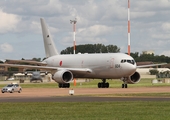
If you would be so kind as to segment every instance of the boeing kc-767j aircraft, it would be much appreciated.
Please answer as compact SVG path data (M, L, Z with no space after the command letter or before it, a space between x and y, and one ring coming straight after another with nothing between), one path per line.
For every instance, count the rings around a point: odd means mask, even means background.
M134 84L139 82L140 80L140 74L136 71L137 67L147 67L145 66L137 66L135 60L130 56L126 54L120 53L102 53L96 54L98 53L92 54L76 54L60 55L57 50L54 44L52 37L46 24L43 18L40 19L41 23L45 50L46 56L47 58L39 64L42 64L46 66L21 65L11 64L0 64L0 66L16 67L30 69L28 68L41 69L46 70L51 72L53 80L57 82L58 83L60 88L64 87L69 88L70 86L70 82L75 78L87 78L96 79L100 79L103 81L98 83L98 88L108 88L110 84L106 82L106 79L119 79L123 81L122 88L127 88L127 84ZM156 64L152 65L148 65L151 66L162 65L160 64Z

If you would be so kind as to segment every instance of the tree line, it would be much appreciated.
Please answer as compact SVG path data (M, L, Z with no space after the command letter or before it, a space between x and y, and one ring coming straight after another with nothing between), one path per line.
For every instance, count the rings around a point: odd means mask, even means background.
M119 48L115 45L106 45L106 46L103 44L86 44L84 45L78 45L77 44L75 53L77 54L78 53L111 53L120 52L120 48ZM67 47L66 49L61 51L61 54L73 54L73 47Z
M159 55L149 54L140 54L137 52L129 54L134 58L136 62L143 62L150 61L156 63L161 63L165 62L166 63L170 63L170 57L164 55L160 55L159 57Z

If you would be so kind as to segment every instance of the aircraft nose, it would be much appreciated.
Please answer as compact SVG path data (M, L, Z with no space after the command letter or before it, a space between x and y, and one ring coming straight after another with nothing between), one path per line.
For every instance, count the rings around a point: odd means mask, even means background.
M132 65L130 65L129 70L132 74L133 73L136 72L137 66L136 68L136 64Z
M128 64L125 68L127 69L124 69L124 73L128 76L134 74L136 71L136 64L132 65L134 64Z

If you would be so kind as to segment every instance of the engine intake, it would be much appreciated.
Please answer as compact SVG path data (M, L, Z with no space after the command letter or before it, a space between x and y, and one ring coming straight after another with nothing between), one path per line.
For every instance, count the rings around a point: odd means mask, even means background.
M54 78L52 79L58 83L68 83L73 80L73 76L72 72L71 72L67 70L62 70L58 71L54 74L52 78Z
M140 80L140 74L137 72L136 71L133 75L128 78L127 83L132 84L138 83Z

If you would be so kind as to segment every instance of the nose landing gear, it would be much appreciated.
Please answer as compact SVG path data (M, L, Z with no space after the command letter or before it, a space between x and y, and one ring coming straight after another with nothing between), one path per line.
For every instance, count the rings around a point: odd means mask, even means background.
M122 88L128 88L128 86L125 82L123 85L122 83Z
M106 82L106 79L102 79L103 82L99 82L98 84L98 88L109 88L109 84L110 83Z
M125 83L122 84L122 88L128 88L127 79L128 78L124 78L121 80Z

